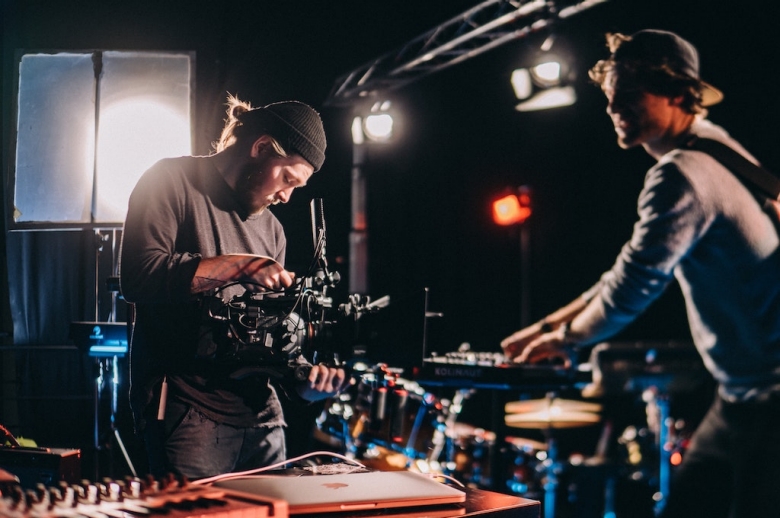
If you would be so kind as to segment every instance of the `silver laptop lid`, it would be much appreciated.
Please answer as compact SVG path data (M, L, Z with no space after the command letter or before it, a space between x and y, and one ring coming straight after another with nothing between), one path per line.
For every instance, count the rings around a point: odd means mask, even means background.
M339 512L351 510L361 510L463 503L466 496L463 491L441 483L425 475L406 471L386 471L328 475L284 476L257 476L216 481L213 485L233 494L281 499L288 502L290 514Z

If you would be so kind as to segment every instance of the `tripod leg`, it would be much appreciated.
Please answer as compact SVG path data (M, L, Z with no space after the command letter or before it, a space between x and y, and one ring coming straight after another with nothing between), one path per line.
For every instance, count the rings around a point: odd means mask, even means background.
M114 429L114 435L117 442L130 469L133 476L137 478L137 473L135 468L132 462L126 449L119 433L118 429Z
M113 359L109 359L111 370L112 368L111 399L111 413L110 417L111 427L115 439L122 452L124 458L133 476L137 476L137 473L128 453L122 440L117 426L119 379L118 357L114 355Z

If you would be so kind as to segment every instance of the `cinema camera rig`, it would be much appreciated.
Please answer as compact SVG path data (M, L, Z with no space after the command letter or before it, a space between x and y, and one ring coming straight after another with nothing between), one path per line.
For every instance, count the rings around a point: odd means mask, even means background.
M344 354L352 355L354 344L344 344L346 333L334 333L335 328L355 321L365 314L377 311L389 305L390 299L386 296L372 302L369 296L349 294L347 301L336 306L327 292L340 282L340 273L329 271L325 251L326 233L321 199L312 199L311 206L314 257L305 276L297 278L291 287L278 291L269 290L247 291L226 301L217 295L203 299L205 321L210 322L212 338L217 348L210 353L213 360L241 365L232 376L237 377L263 373L276 377L291 377L300 381L307 378L312 364L324 363L339 367L349 368L352 358L343 358Z

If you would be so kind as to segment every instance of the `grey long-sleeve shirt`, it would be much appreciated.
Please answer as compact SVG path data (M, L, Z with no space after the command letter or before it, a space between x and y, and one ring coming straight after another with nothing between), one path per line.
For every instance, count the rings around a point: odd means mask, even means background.
M646 174L644 186L638 198L638 218L630 239L623 247L614 265L585 296L591 298L598 294L606 324L590 342L595 343L615 334L648 307L674 278L681 285L693 340L707 368L719 384L721 395L728 400L746 400L780 389L780 252L778 236L774 223L754 196L737 177L709 155L698 151L676 149L663 156ZM705 119L692 125L691 133L723 142L753 160L751 156L721 128Z

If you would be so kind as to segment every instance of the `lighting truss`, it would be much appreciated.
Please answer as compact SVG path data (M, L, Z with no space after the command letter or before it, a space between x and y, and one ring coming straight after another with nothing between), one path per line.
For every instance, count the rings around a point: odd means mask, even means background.
M325 102L326 106L344 106L366 98L372 98L383 92L395 89L428 75L465 61L511 41L519 40L561 19L567 18L608 0L585 0L561 6L552 1L536 0L523 1L513 0L487 0L415 38L394 51L389 52L339 77Z

